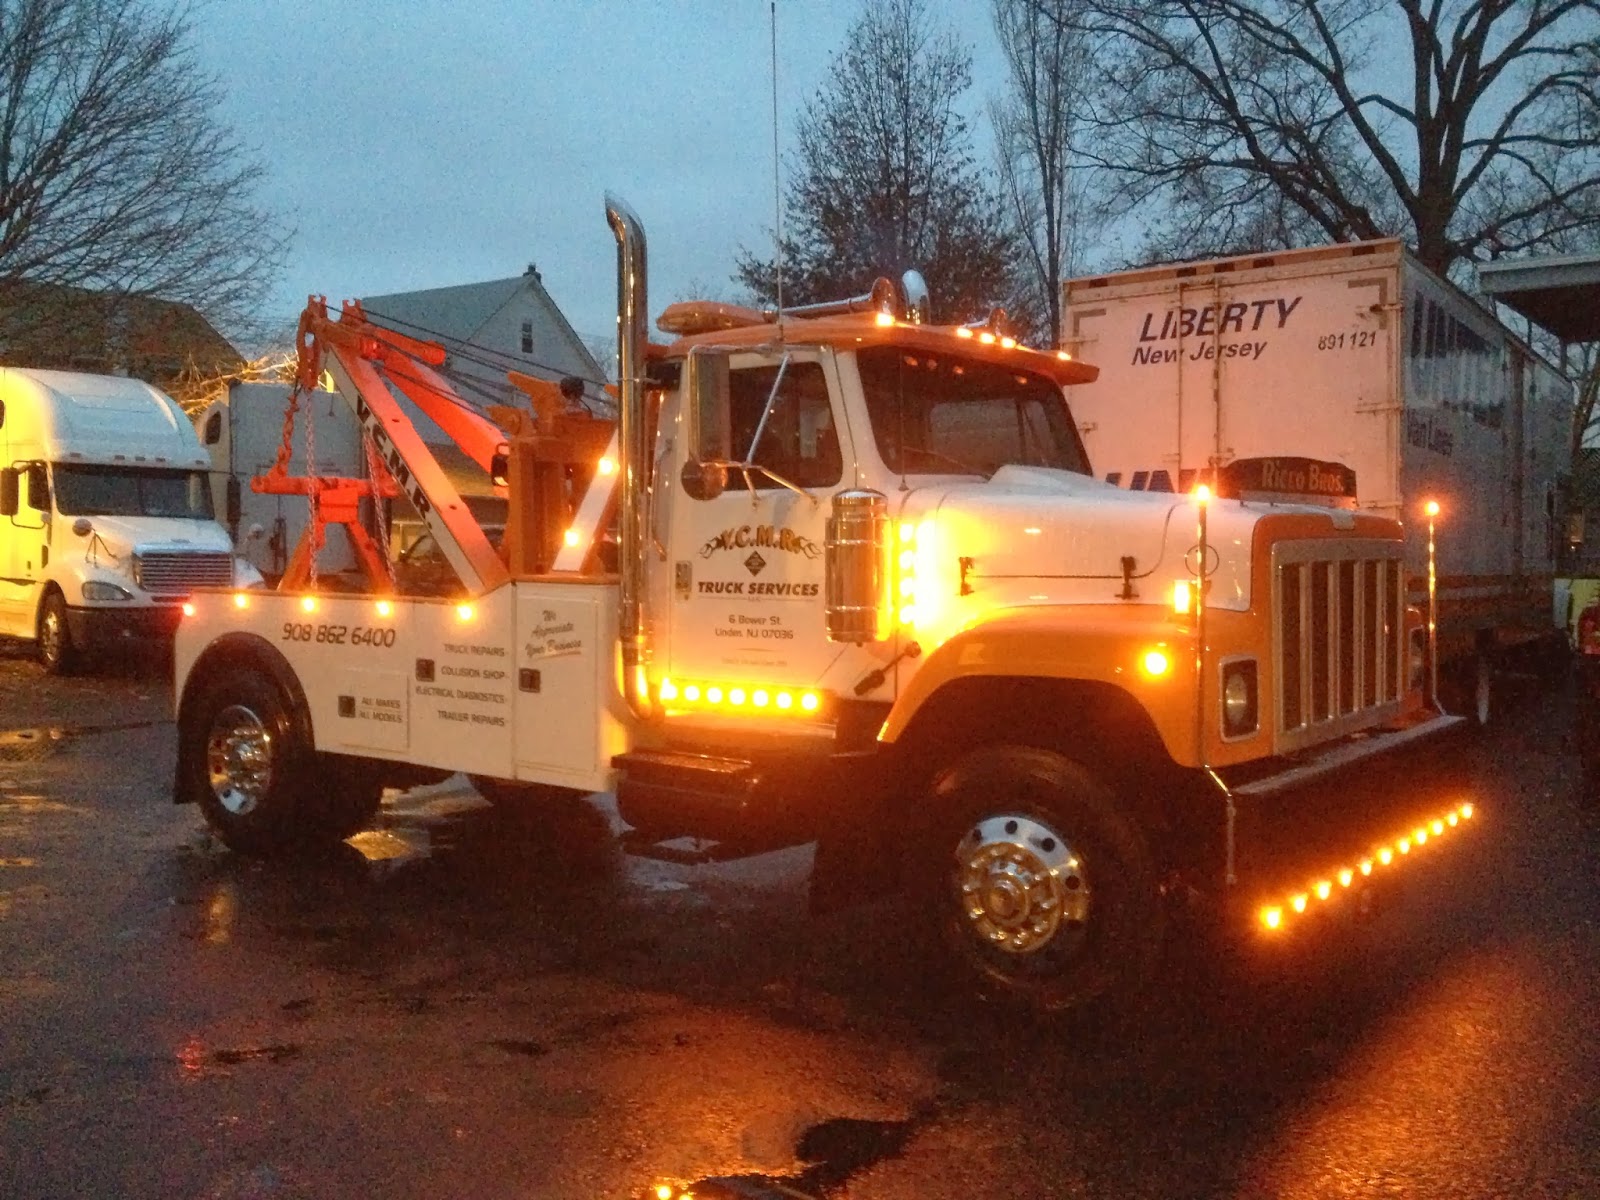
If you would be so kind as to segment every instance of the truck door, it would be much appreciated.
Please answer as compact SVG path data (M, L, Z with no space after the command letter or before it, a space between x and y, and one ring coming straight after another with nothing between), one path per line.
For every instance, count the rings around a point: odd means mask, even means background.
M783 355L735 355L729 363L729 456L752 467L726 469L725 487L695 496L674 488L665 538L666 560L659 566L670 574L665 656L671 679L685 684L814 687L841 648L826 641L824 619L824 538L830 498L846 478L837 379L833 358L816 351L792 350ZM745 688L751 704L757 701L755 688Z
M49 499L46 466L41 462L15 464L15 513L0 516L0 631L14 636L33 637L35 632L34 624L38 582L44 571L43 555L48 531Z

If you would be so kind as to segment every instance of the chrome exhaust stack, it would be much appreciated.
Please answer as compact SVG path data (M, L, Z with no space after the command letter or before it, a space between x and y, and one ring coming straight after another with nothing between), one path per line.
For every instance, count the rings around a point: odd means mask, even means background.
M645 420L647 321L647 253L645 233L636 215L619 197L605 193L606 216L617 243L617 295L620 471L622 491L619 518L619 633L621 645L624 695L632 711L642 718L652 711L644 677L645 635L642 606L644 549L645 468L648 461Z

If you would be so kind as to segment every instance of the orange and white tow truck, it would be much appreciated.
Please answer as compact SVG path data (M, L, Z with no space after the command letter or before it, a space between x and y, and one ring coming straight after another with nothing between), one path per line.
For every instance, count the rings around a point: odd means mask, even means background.
M555 389L523 380L532 409L471 413L432 369L439 352L313 302L301 327L301 379L329 371L372 442L372 480L261 481L318 498L308 544L277 590L196 593L176 639L177 800L197 803L221 839L242 852L278 851L348 834L373 816L384 783L425 770L470 773L497 801L532 804L612 790L635 853L714 860L816 841L818 875L837 891L902 884L975 988L1050 1010L1125 995L1149 979L1173 896L1205 897L1264 936L1286 936L1305 913L1348 904L1372 881L1450 841L1474 811L1465 794L1427 800L1391 782L1366 799L1329 780L1382 755L1399 762L1455 724L1428 700L1428 615L1408 606L1401 525L1328 501L1256 497L1247 473L1218 474L1189 495L1133 493L1093 479L1062 389L1094 377L1094 366L1017 344L994 318L972 326L927 324L927 293L914 274L855 299L777 313L712 303L672 304L657 322L671 344L647 344L645 233L624 204L607 198L619 262L619 422L565 410ZM407 495L460 575L458 597L409 597L391 578L379 537L356 537L368 574L360 595L316 586L314 540L328 520L356 529L372 492ZM409 393L506 487L510 518L498 549L482 534L390 391Z

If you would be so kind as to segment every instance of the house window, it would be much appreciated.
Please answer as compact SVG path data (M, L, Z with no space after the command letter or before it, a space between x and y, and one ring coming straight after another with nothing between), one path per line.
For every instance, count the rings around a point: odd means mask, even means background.
M525 354L531 354L533 350L533 323L530 319L522 321L521 330L521 351Z

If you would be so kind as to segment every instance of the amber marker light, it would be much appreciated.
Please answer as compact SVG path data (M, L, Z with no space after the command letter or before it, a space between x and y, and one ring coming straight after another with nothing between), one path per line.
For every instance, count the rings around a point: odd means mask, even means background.
M1408 855L1411 847L1408 839L1400 839L1397 845L1400 855Z
M1061 361L1072 361L1072 355L1068 352L1064 350L1058 350L1056 353L1056 357Z
M1338 880L1341 887L1347 888L1351 886L1354 878L1354 872L1348 868L1340 869L1338 876Z
M1181 580L1174 583L1172 598L1172 607L1175 615L1186 615L1190 613L1192 600L1191 586L1189 582Z
M309 613L315 612L317 608L317 601L315 597L311 596L301 597L300 606L303 611Z
M1386 866L1391 864L1393 860L1393 852L1390 848L1386 847L1379 851L1378 858L1380 863Z
M1458 825L1460 818L1458 812L1452 811L1447 818L1447 822L1449 826L1454 827Z
M679 693L677 686L669 679L663 679L659 688L659 693L662 700L669 701L676 699Z
M685 686L683 694L685 699L691 702L699 701L701 695L701 690L698 685L690 684Z
M1319 900L1327 900L1331 894L1332 886L1329 881L1324 880L1317 883L1314 890Z
M729 702L734 705L742 705L746 699L746 693L743 688L735 687L729 691L728 696Z
M1208 485L1200 484L1194 490L1192 494L1195 502L1200 505L1204 505L1208 504L1211 498L1211 491Z
M893 314L881 311L875 315L875 322L878 327L890 327L894 325L895 321Z
M780 710L789 710L793 705L793 698L789 692L781 692L777 695L775 703Z
M1152 649L1145 652L1141 660L1141 664L1145 672L1153 677L1159 677L1164 675L1170 670L1171 662L1169 656L1161 649Z
M576 547L580 541L580 535L576 529L568 529L564 533L563 538L565 545L569 547Z
M1440 513L1441 509L1437 501L1433 500L1428 500L1424 506L1424 511L1427 516L1431 518L1437 517Z
M1283 913L1281 907L1269 906L1260 910L1260 921L1265 928L1272 930L1278 929L1282 923Z
M716 686L712 686L707 688L705 695L708 702L713 704L717 704L721 702L723 698L723 693L721 688Z
M996 336L991 332L983 332L978 335L978 340L985 345L992 345L997 341Z
M472 619L474 615L474 610L471 604L462 603L456 606L456 614L459 619L463 621L468 621Z
M196 608L194 604L186 602L182 604L181 612L186 617L192 617L196 615Z
M813 712L818 709L820 702L818 697L815 693L807 692L801 696L800 704L802 709L808 712Z
M758 708L762 708L768 705L770 698L768 693L762 689L756 689L751 696L751 701L754 706Z
M1307 907L1309 898L1306 894L1300 894L1293 897L1291 901L1291 907L1298 913L1304 913Z
M601 476L609 476L616 473L617 469L617 464L615 460L609 457L603 457L599 460L598 467L598 471Z
M1460 812L1463 819L1469 819L1473 816L1474 810L1474 806L1469 803L1461 805Z
M974 338L974 333L970 328L964 327L959 327L956 331L956 336L960 338L969 339Z
M387 617L393 614L393 606L391 602L386 600L378 600L375 606L377 615L381 617Z
M1373 863L1371 859L1363 859L1359 866L1360 871L1363 876L1370 876L1373 869Z
M243 593L236 593L233 597L233 603L235 608L242 610L248 607L248 599Z
M658 1200L673 1200L674 1192L673 1187L663 1184L655 1187L655 1195Z
M1000 339L1000 344L1003 348L1008 349L1015 348L1017 343L1014 338L1007 336Z

